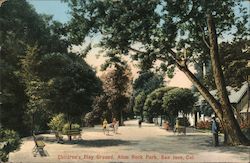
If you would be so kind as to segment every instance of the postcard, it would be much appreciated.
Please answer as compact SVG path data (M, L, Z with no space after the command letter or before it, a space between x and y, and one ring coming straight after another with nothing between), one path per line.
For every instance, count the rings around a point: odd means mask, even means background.
M249 21L250 1L222 1L172 0L0 0L0 121L0 162L21 163L56 163L60 162L115 163L152 163L237 162L250 163L250 36Z

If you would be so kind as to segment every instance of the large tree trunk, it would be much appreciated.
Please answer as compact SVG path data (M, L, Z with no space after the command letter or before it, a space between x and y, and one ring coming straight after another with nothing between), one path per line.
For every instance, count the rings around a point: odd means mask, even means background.
M238 123L234 116L233 110L229 100L226 88L226 86L223 73L221 68L221 64L219 58L218 46L216 30L212 15L210 13L208 14L207 15L207 21L209 34L210 50L210 54L213 73L217 90L218 90L218 95L220 100L222 112L222 116L219 117L225 131L228 135L227 144L232 144L234 145L239 144L243 144L247 143L247 139L241 131Z

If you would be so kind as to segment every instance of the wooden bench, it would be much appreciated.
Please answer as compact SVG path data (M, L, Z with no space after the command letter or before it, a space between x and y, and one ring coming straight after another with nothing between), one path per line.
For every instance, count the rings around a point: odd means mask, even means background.
M68 137L73 136L73 139L77 137L78 135L78 139L81 139L81 131L78 129L71 129L73 130L68 130L67 129L66 134Z
M38 139L35 135L36 134L33 134L33 138L35 143L35 146L34 146L32 151L34 155L34 158L38 152L41 156L41 152L45 153L44 152L44 150L43 150L45 146L45 142L44 144L43 140Z

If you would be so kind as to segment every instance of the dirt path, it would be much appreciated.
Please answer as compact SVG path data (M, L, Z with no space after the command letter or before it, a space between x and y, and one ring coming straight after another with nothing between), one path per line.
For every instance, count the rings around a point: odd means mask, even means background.
M57 144L54 140L54 135L44 135L46 144L45 149L45 155L47 156L41 157L42 156L33 157L32 150L34 143L31 138L25 138L19 151L10 154L10 162L21 162L25 163L32 162L47 162L89 162L93 163L98 162L163 162L161 163L170 162L246 162L250 162L250 148L241 146L237 147L224 147L222 146L215 148L211 146L211 135L206 133L188 133L186 136L182 135L175 135L171 132L168 132L153 125L149 125L143 124L142 128L138 128L136 121L128 121L124 127L119 127L118 134L111 133L105 136L100 127L90 128L84 130L82 136L83 140L75 140L71 142L67 141L63 144Z

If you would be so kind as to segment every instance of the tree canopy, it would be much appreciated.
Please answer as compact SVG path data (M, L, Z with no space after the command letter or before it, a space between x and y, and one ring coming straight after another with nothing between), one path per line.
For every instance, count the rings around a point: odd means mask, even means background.
M178 112L181 112L185 114L190 113L192 112L194 104L196 101L196 99L191 91L192 90L181 88L170 89L167 93L164 94L163 98L162 106L165 112L170 115L176 117L178 116Z
M153 117L158 117L160 115L164 115L166 113L164 108L163 107L163 98L166 93L171 90L175 88L173 87L163 87L156 89L148 95L146 99L143 108L144 112L144 116L145 115L150 119L155 118Z
M140 73L138 78L133 82L133 95L131 98L131 99L134 103L133 104L133 111L134 111L137 116L139 114L143 119L143 108L147 95L149 94L156 89L163 86L164 83L163 78L164 77L157 73L155 73L153 72L148 70Z
M112 118L120 118L121 114L122 111L126 109L129 100L129 96L131 92L131 71L127 64L123 65L117 65L115 68L107 69L107 71L101 78L103 82L103 86L104 92L107 97L107 100L108 106L112 114Z

